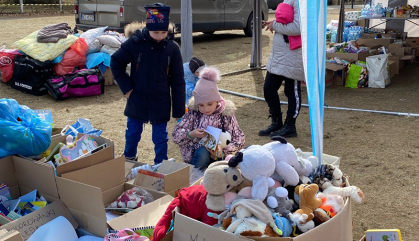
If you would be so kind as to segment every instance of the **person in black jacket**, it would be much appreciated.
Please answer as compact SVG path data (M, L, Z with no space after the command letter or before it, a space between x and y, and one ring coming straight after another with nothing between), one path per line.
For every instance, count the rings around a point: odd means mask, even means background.
M179 46L173 39L174 33L168 34L170 6L158 3L145 6L147 17L146 27L136 31L127 41L122 44L120 49L111 56L111 69L115 79L126 98L127 102L124 114L128 117L125 138L126 140L124 154L127 160L136 160L138 144L141 138L144 124L150 122L152 126L152 140L155 146L155 157L154 161L156 164L168 159L167 154L167 144L168 140L167 123L170 119L171 106L173 106L172 117L178 119L185 114L185 85L182 59ZM131 71L129 76L126 72L126 67L131 62Z

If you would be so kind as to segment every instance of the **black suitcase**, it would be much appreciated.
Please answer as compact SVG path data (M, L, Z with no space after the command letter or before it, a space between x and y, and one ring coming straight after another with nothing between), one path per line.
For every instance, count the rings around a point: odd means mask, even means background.
M28 56L15 56L15 62L13 71L13 75L10 81L11 87L22 92L34 95L39 96L47 94L47 90L45 86L46 80L53 75L53 65L51 61L47 61L43 62L32 58Z

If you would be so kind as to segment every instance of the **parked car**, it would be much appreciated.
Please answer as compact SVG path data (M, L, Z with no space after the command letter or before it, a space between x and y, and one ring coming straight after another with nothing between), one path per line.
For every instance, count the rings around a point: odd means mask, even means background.
M278 5L279 4L283 2L283 0L267 0L268 8L273 10L277 10L276 9Z
M85 31L92 28L107 26L109 30L114 30L122 33L125 25L134 21L145 21L146 12L143 5L152 4L157 0L75 0L75 17L76 23L75 30L81 30ZM198 0L192 2L193 32L213 33L214 31L227 30L243 29L246 36L252 36L253 18L253 0ZM160 2L171 6L170 20L176 24L180 32L180 27L181 19L180 15L181 11L181 0L158 0ZM266 0L262 0L262 19L266 21L269 16L268 4Z

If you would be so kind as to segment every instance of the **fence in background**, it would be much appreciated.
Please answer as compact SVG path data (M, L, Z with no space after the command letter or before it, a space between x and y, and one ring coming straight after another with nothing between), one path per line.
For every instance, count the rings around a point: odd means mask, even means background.
M74 11L74 1L68 0L45 0L41 1L37 0L0 0L0 14L11 13L15 13L44 12L57 11L61 12L68 11Z

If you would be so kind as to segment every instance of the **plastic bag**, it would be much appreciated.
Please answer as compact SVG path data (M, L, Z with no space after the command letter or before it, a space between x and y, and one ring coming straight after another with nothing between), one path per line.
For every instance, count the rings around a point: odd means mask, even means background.
M13 50L5 49L5 46L1 47L0 48L0 70L3 81L3 82L7 83L12 78L13 74L14 59L16 54L20 54L18 50Z
M100 35L106 30L108 26L104 26L106 27L101 27L87 30L87 31L82 33L80 36L80 38L84 38L87 44L89 45L93 42L96 37Z
M106 53L110 55L114 54L119 48L115 48L111 47L108 45L103 45L103 46L100 50L100 52L102 52Z
M102 132L104 131L93 128L89 119L78 118L78 119L74 124L70 126L68 125L65 127L64 128L61 133L62 133L68 128L70 129L64 134L67 135L71 135L74 137L76 137L78 133L81 133L96 136L100 136Z
M133 188L123 192L117 199L108 206L108 208L128 208L133 209L138 208L147 204L154 201L153 197L149 192L142 188L138 187Z
M142 236L134 231L128 228L117 231L116 233L110 233L105 236L104 240L107 241L148 241L150 240L148 237Z
M121 46L121 42L115 37L110 35L103 35L96 37L103 45L107 45L114 48L119 48Z
M103 45L98 39L95 39L92 43L88 45L88 54L95 53L99 52Z
M68 73L72 73L75 67L83 68L86 62L86 55L88 50L88 46L83 38L79 38L66 52L63 57L62 61L54 66L54 72L59 75L63 75Z
M0 144L0 158L15 154L19 154L25 156L34 156L45 152L48 148L51 142L52 127L48 122L44 120L33 111L26 106L19 105L17 101L13 99L0 99Z
M360 76L363 70L363 67L355 64L351 64L349 68L349 70L345 85L345 87L353 88L357 88Z
M385 53L380 55L370 56L366 59L367 64L367 68L369 73L368 87L373 88L384 88L391 83L390 80L389 74L388 57Z

